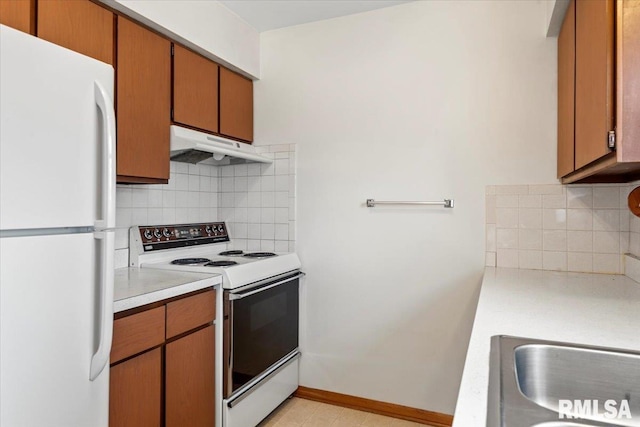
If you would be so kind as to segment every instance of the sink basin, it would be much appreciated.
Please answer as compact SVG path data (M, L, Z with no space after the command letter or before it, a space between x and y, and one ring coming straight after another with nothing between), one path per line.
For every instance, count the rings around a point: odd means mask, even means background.
M547 427L640 426L640 353L619 350L504 336L493 336L491 344L491 358L487 420L487 427Z

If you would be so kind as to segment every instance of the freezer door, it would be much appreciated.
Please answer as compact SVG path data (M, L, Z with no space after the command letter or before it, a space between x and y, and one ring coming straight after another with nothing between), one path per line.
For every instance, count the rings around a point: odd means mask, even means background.
M108 427L109 372L108 363L94 381L90 380L92 360L104 338L101 315L102 251L107 247L104 233L0 238L0 427ZM107 310L112 310L112 304L107 304Z
M7 27L0 25L0 230L9 230L96 226L105 228L104 191L106 187L103 155L106 129L115 129L115 124L108 122L94 83L98 82L109 100L113 98L114 75L113 68L109 65Z

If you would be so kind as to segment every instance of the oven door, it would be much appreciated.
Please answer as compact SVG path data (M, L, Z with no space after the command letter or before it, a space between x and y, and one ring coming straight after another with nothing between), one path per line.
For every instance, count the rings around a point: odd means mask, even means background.
M299 315L299 279L304 273L294 271L231 291L225 291L225 340L224 351L225 355L224 396L228 398L258 377L280 361L298 349Z

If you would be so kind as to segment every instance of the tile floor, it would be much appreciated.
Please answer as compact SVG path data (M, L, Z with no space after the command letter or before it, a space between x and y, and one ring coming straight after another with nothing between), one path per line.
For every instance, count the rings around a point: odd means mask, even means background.
M336 406L294 397L286 401L257 427L357 427L424 427L424 425L416 423Z

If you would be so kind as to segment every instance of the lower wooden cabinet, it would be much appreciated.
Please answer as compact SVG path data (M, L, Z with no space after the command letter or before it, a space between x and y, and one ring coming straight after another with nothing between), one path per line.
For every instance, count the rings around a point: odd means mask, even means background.
M129 314L119 314L114 324L114 338L111 355L110 382L110 427L213 427L215 423L215 328L214 324L216 291L210 290L163 303L156 303L147 310L136 310ZM165 327L165 323L177 324L180 329ZM171 330L180 331L174 336L170 335Z
M162 348L156 348L112 367L110 371L110 426L127 427L157 427L161 426L162 404Z
M215 388L214 365L214 325L205 328L167 344L166 349L166 397L165 410L166 418L165 427L180 427L184 426L197 427L212 427L215 423Z

